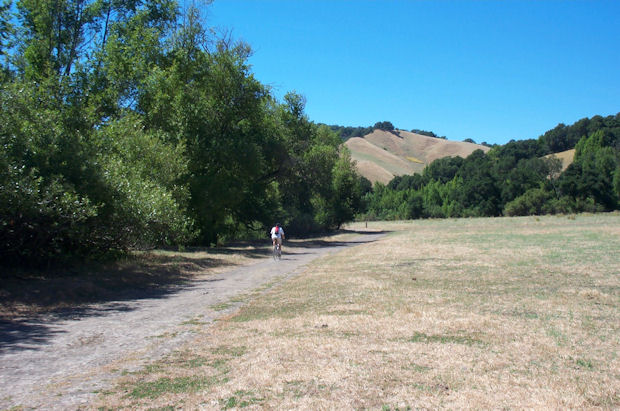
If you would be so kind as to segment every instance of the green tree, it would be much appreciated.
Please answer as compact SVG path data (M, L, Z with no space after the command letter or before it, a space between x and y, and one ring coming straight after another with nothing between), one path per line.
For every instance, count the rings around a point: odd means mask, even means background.
M462 179L463 183L459 191L457 200L462 206L466 216L495 216L499 215L502 209L501 196L497 183L497 176L493 171L492 163L489 157L481 150L477 150L467 157L462 167L458 170L457 177Z
M164 64L151 71L138 101L139 111L144 112L150 128L161 131L172 143L184 145L188 164L186 182L191 192L190 211L201 233L197 241L204 244L214 244L235 236L242 232L257 230L269 221L279 208L278 201L282 191L273 184L281 172L288 154L282 125L278 117L279 106L270 96L268 90L253 77L247 60L252 52L247 44L225 41L218 42L213 50L207 48L209 36L200 20L198 11L191 8L181 29L171 40L170 50Z
M444 194L443 186L441 182L434 180L432 180L421 189L424 213L427 217L436 218L442 218L446 217L443 210L444 198L443 194Z
M464 159L460 157L446 157L437 159L423 169L423 176L427 181L432 180L438 181L442 183L446 183L454 178L464 162Z
M582 204L589 204L582 201L590 199L607 210L617 209L619 198L617 192L614 188L614 177L617 168L620 163L618 159L618 151L609 145L616 144L615 137L601 129L588 136L581 139L576 147L575 160L562 175L559 180L559 186L562 194L571 196L574 200L580 200Z
M620 200L620 163L616 168L613 178L613 188L618 199L619 198Z
M0 70L0 84L7 80L9 76L9 51L11 47L11 39L13 36L14 30L14 26L11 20L11 14L12 2L9 0L3 0L0 4L0 56L3 60L3 66Z
M407 201L406 205L407 211L405 218L408 219L418 219L424 217L424 203L423 196L421 192L413 189L409 189L407 193Z
M504 214L508 216L516 216L539 215L546 214L548 202L553 199L553 194L542 188L532 188L522 195L507 203L504 210Z
M377 129L385 131L393 131L395 128L393 124L391 122L387 121L381 121L383 122L378 122L372 127L375 129Z
M181 145L174 145L164 142L163 134L145 131L139 117L135 115L127 115L122 118L109 124L97 131L93 145L98 149L97 160L101 167L99 179L104 185L96 192L89 193L89 198L97 199L102 206L100 212L106 218L105 227L108 236L115 237L115 243L127 247L140 247L158 245L185 244L194 236L192 220L187 217L186 209L189 199L189 191L180 183L182 177L187 171L187 161Z
M333 190L332 205L334 212L334 223L339 230L343 223L353 220L354 216L360 210L361 198L361 191L360 178L357 173L353 162L347 149L343 147L340 157L335 163L333 171L333 182L332 180Z
M67 112L56 105L56 100L40 90L23 88L23 84L16 83L3 88L1 93L0 140L2 147L2 162L1 191L4 197L0 209L0 226L4 227L0 248L5 261L20 263L27 261L34 264L56 259L104 253L111 249L121 250L131 247L156 244L184 243L191 236L191 221L185 217L184 204L178 200L185 198L183 190L174 183L185 170L184 159L175 148L164 144L158 136L143 133L140 121L130 116L87 134L66 121Z
M506 172L500 178L504 177L501 186L501 199L504 204L509 202L522 195L530 189L537 188L549 181L551 163L542 158L532 158L528 159L522 159L517 163L515 167Z
M579 140L575 147L575 154L574 161L578 162L588 155L595 154L600 150L607 147L612 148L616 142L616 137L609 131L600 129L590 135Z
M187 241L192 236L191 221L185 216L186 191L177 181L186 172L185 161L177 147L166 143L160 134L144 133L141 119L131 112L135 107L135 92L107 87L114 78L114 64L122 65L124 59L114 58L107 45L123 43L125 64L139 66L154 55L162 55L162 40L167 33L162 22L174 20L174 13L166 17L162 12L164 5L174 11L173 3L159 2L136 3L132 1L107 2L22 0L17 3L19 28L10 40L16 47L11 50L10 62L15 71L1 90L2 115L0 130L3 150L2 163L6 166L0 179L5 197L0 212L0 223L4 228L1 249L4 261L37 263L79 255L86 256L129 247ZM150 43L139 37L156 26L157 41ZM134 40L122 36L122 27L140 27L140 32L133 32ZM153 53L129 53L130 48L145 50L145 43L152 45ZM134 78L131 90L139 90L141 83ZM102 109L105 100L111 108Z
M574 148L581 139L599 130L609 132L617 138L620 136L620 112L614 116L600 117L602 116L595 116L590 119L588 118L581 119L572 125L568 126L561 124L539 137L539 142L545 149L545 154L555 153Z
M277 180L280 189L284 220L293 232L301 233L336 228L353 217L360 207L361 181L355 172L350 157L345 149L340 153L341 140L329 127L313 124L304 113L305 100L300 94L288 93L285 97L285 103L279 110L287 156L281 165Z

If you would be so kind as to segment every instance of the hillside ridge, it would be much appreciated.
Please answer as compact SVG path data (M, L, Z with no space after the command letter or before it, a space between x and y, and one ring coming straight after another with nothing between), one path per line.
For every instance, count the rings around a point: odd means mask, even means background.
M358 172L373 183L380 182L385 184L396 176L420 173L429 164L437 159L450 156L466 157L479 148L486 153L490 148L486 146L467 142L460 142L427 136L403 130L386 131L378 129L362 137L351 137L344 143L351 152L351 156L356 162Z

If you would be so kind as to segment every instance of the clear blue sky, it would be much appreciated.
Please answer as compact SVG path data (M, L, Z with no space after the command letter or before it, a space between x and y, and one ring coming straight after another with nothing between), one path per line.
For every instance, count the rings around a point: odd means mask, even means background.
M500 0L417 1L409 0L216 0L206 11L207 26L231 30L234 38L249 43L255 51L250 61L254 75L259 81L272 87L274 95L280 99L289 91L295 91L307 97L306 113L313 122L351 126L369 126L378 121L390 121L400 129L424 129L457 141L469 138L482 142L503 144L512 139L536 138L559 123L571 124L584 117L615 114L620 111L620 1Z

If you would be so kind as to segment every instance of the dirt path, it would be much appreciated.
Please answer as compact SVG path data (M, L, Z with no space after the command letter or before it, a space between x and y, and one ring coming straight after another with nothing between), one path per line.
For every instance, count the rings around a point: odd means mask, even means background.
M90 403L92 399L122 373L134 371L172 351L191 338L196 326L209 327L216 319L237 309L244 299L239 296L266 285L282 281L303 271L306 265L313 260L346 247L376 240L380 234L364 234L350 241L334 243L326 246L314 246L301 243L294 247L287 247L281 261L275 262L270 258L196 281L158 298L97 304L78 311L66 313L61 317L53 316L22 321L18 326L4 329L0 336L0 409L16 407L43 409L77 409ZM28 338L20 338L23 328L28 328Z

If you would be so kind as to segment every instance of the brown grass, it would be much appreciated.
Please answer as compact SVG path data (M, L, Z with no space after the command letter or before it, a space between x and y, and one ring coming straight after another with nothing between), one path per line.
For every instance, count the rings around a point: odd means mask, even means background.
M401 153L394 153L388 148L374 144L368 140L361 138L355 137L350 139L345 143L351 152L353 158L357 163L357 169L361 171L364 176L373 182L378 181L385 183L389 182L395 175L411 174L422 171L423 165L414 163L405 158Z
M466 157L478 148L486 152L489 148L481 145L463 142L452 141L425 136L400 130L393 133L379 130L375 131L361 138L351 138L345 144L351 152L353 159L357 161L357 168L361 175L373 182L387 183L395 176L422 172L425 166L437 159L449 156L455 156Z
M279 409L352 409L461 408L612 409L620 407L620 361L618 354L620 323L620 264L616 255L620 247L620 214L594 216L444 220L369 224L370 228L392 231L384 240L345 250L311 265L304 273L267 293L198 336L189 346L141 373L124 377L117 390L101 396L101 406L146 409L175 405L190 409L258 408ZM163 382L174 382L148 396L135 395L135 388L154 387ZM184 389L172 388L190 380Z
M575 149L571 149L562 152L551 154L544 157L555 157L561 160L562 164L562 171L566 170L571 163L573 162L575 153Z

